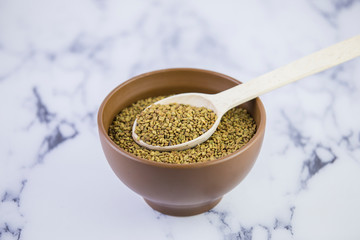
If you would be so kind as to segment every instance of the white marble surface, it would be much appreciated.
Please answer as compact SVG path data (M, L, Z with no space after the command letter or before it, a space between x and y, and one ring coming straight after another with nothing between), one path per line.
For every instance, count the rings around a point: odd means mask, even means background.
M262 150L253 170L241 184L223 198L219 205L209 212L192 217L180 218L162 215L148 207L143 200L120 182L114 175L106 161L99 142L96 121L97 110L104 97L117 85L133 76L152 70L173 67L193 67L219 71L243 81L250 79L312 52L360 33L360 0L284 1L177 1L55 0L51 1L41 0L24 1L16 0L0 0L0 239L170 239L227 239L360 239L360 58L262 96L267 111L267 128Z

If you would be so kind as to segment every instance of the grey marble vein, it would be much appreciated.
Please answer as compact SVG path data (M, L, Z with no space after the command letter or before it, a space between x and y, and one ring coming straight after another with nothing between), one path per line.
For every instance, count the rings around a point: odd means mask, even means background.
M74 124L72 123L67 122L66 120L62 120L51 132L49 135L45 136L45 137L40 147L37 160L38 163L42 163L46 155L52 151L53 149L57 147L64 142L74 138L78 135L78 132Z
M47 124L49 123L55 118L56 114L49 112L49 111L43 102L40 96L36 87L34 87L33 90L34 95L36 99L36 116L40 123L44 123Z

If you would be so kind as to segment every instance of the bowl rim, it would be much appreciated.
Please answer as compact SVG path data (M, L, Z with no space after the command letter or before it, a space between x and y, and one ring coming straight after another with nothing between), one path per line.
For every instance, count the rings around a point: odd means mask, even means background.
M166 68L162 69L151 71L134 76L120 84L116 87L109 93L106 96L102 102L98 110L97 121L98 128L99 134L103 136L106 143L114 150L120 154L126 156L126 157L143 164L150 165L162 168L173 168L180 169L199 168L206 167L218 164L227 161L231 158L244 152L257 142L265 130L266 116L266 112L263 104L259 97L253 99L259 107L261 118L255 134L250 140L250 141L238 150L230 154L220 158L214 160L203 162L193 163L177 164L173 164L153 161L146 159L138 157L128 152L121 148L112 141L108 135L103 122L102 117L104 113L104 109L107 103L112 96L121 88L129 84L138 79L146 76L160 73L164 72L179 71L188 71L203 72L219 76L231 80L236 83L241 84L242 82L224 74L209 70L202 69L196 68Z

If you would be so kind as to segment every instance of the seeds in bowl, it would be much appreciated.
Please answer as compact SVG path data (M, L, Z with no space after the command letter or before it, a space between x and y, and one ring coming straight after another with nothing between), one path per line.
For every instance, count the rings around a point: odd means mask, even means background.
M160 96L140 100L125 108L118 113L114 118L108 130L108 134L114 143L129 153L144 159L172 164L185 164L203 162L214 160L230 154L236 151L249 142L256 132L257 127L255 122L247 110L239 107L234 108L230 110L223 116L217 129L209 139L193 148L180 151L170 151L172 152L150 150L138 145L132 138L132 126L137 116L146 108L152 104L166 97Z
M172 103L163 105L157 104L153 104L138 115L137 120L137 124L135 128L135 132L139 139L150 145L159 146L167 146L176 145L190 141L200 136L210 129L215 122L217 117L213 111L204 107L199 107L183 104Z

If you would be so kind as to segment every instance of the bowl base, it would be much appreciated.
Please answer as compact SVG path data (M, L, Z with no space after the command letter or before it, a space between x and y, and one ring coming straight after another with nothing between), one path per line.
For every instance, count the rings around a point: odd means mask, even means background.
M144 198L145 202L152 208L157 211L167 215L178 216L190 216L200 214L205 212L211 209L217 205L223 197L219 197L221 198L209 202L193 205L167 205L159 203L154 202L150 200Z

